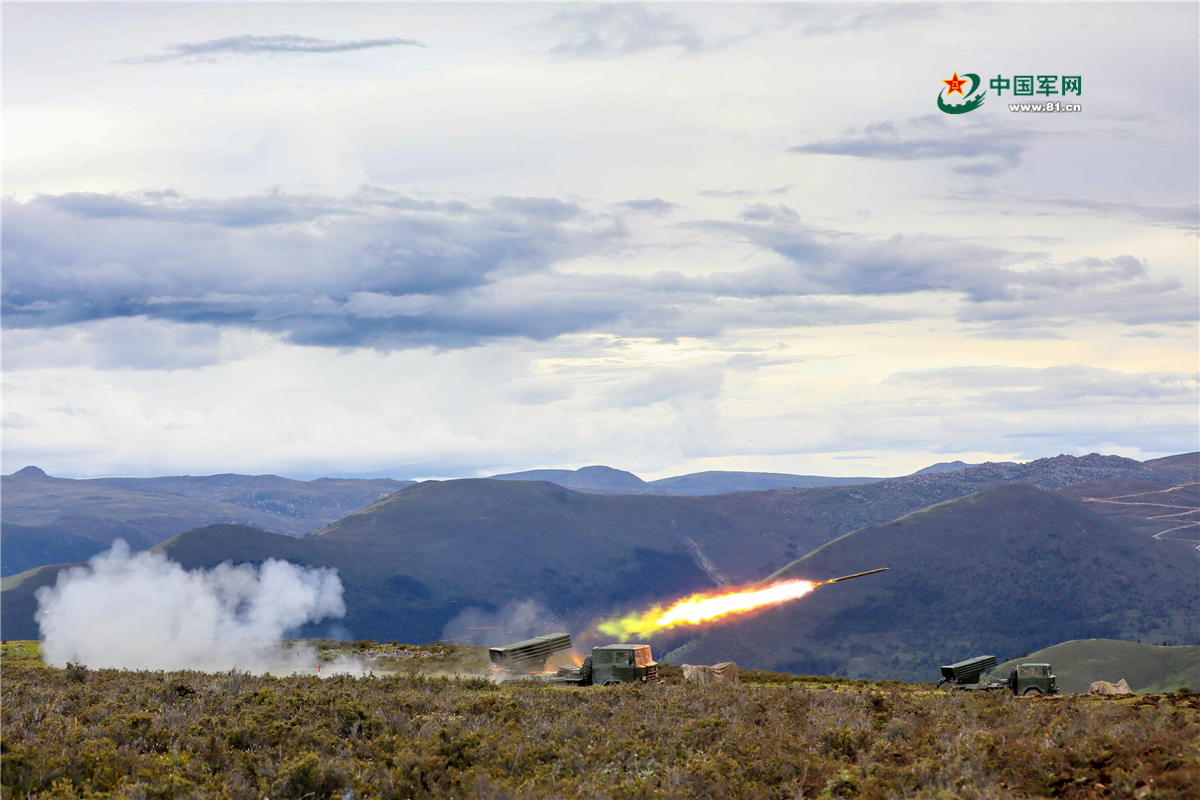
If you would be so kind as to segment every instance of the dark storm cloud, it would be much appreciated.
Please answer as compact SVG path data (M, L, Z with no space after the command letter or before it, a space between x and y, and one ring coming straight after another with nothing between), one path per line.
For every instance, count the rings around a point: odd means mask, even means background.
M957 171L978 175L993 175L1019 165L1024 153L1039 134L1035 131L978 126L965 129L937 116L928 115L900 122L881 122L850 131L838 138L816 141L788 148L788 152L803 154L838 155L860 158L895 160L931 160L954 159L971 160L977 162L956 167Z
M189 43L176 43L165 46L162 53L126 59L124 63L153 63L189 59L199 61L212 61L221 56L267 54L319 54L340 53L360 50L402 46L426 47L420 41L400 38L383 38L359 40L339 41L290 34L258 36L244 34L225 38Z
M1050 330L1084 320L1140 325L1194 320L1196 302L1175 282L1157 279L1143 262L1129 255L1049 265L1039 253L1020 253L942 237L913 235L877 239L809 226L787 205L747 205L738 221L709 220L673 226L726 245L740 242L774 255L775 262L748 269L697 275L664 270L650 275L559 270L559 265L627 256L639 246L619 217L556 198L500 197L479 203L422 201L373 187L344 198L276 194L218 200L194 200L173 192L110 195L70 194L4 201L3 312L7 329L50 328L86 322L101 337L100 321L135 317L217 327L230 325L276 333L300 345L461 348L508 336L545 341L564 334L599 332L669 341L682 337L716 337L735 330L867 324L926 316L932 312L886 299L931 292L949 295L970 333L1005 337L1015 331Z
M664 48L678 48L687 53L695 53L707 47L705 41L694 27L667 11L655 13L638 4L605 4L581 10L573 9L559 12L541 24L540 30L557 41L548 51L555 57L574 59L608 59Z

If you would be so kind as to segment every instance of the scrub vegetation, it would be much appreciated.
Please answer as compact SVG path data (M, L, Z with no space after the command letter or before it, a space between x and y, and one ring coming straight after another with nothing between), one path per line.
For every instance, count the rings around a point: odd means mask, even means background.
M1180 693L1119 699L1072 697L1027 699L1001 694L931 692L926 686L744 672L744 687L682 685L677 667L664 669L668 682L649 686L569 688L532 684L496 685L480 678L400 674L364 677L253 676L242 673L144 672L38 667L6 662L2 673L2 797L459 798L751 798L846 797L1011 798L1185 797L1200 783L1200 697ZM439 660L433 655L397 658L404 663Z

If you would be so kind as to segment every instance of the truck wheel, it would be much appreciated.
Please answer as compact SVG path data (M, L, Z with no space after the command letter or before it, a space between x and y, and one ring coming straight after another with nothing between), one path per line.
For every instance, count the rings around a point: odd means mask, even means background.
M1036 687L1029 687L1023 692L1023 696L1031 697L1032 696L1041 696L1042 694L1041 690Z
M592 685L593 667L593 660L591 654L584 659L580 668L581 684L583 686L588 686Z

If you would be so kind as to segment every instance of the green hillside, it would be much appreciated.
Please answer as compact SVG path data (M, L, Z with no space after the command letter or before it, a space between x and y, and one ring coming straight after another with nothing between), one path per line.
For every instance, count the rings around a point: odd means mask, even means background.
M1018 663L1048 663L1052 665L1062 692L1085 693L1092 682L1103 680L1115 683L1124 678L1135 693L1148 694L1174 691L1183 685L1200 692L1200 645L1182 646L1166 646L1106 639L1089 639L1060 643L999 665L994 671L995 675L1004 676Z
M1178 542L1158 542L1098 517L1077 502L1026 486L1004 486L931 507L884 525L868 527L836 539L774 574L772 578L824 579L886 566L888 572L817 589L803 599L699 631L679 657L697 664L733 660L747 667L791 672L935 680L938 666L985 652L1005 658L1069 639L1104 638L1183 642L1200 641L1200 596L1196 593L1197 553Z

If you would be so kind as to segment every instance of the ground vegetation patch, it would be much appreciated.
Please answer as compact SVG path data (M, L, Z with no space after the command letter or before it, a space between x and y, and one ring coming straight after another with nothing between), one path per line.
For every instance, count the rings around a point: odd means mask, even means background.
M573 688L410 673L331 677L99 670L31 666L28 662L3 664L0 784L4 798L98 797L359 798L774 798L821 797L1019 798L1186 797L1200 782L1200 697L1181 693L1120 699L1073 697L1029 699L1002 694L934 692L923 686L749 673L742 688L680 684L677 668L664 669L668 681L658 685ZM420 655L396 657L405 664L439 659Z

